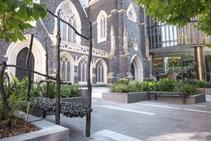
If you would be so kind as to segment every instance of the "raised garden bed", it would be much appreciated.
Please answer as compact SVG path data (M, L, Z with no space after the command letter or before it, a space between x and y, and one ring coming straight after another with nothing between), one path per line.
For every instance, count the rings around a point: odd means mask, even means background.
M147 93L143 92L144 93L139 92L136 92L132 93L103 93L102 96L104 100L112 101L116 102L125 103L130 103L134 102L147 100Z
M184 97L182 94L183 93L167 92L150 92L151 98L151 100L156 100L162 102L177 104L194 104L202 102L206 102L206 99L204 94L191 95L189 96Z
M39 118L32 116L30 116L29 120L31 124L33 124L36 128L40 129L39 130L28 133L22 134L15 136L4 138L0 140L3 141L24 141L28 140L33 141L45 141L49 140L60 141L65 141L69 140L69 129L63 127L50 122L45 120L40 120Z
M0 139L7 137L14 136L30 132L38 130L38 128L37 128L31 124L27 122L25 122L25 120L21 118L15 117L13 117L11 123L11 125L10 126L6 126L5 121L0 121Z
M206 102L206 99L204 94L193 95L184 97L181 93L163 92L157 92L153 91L155 92L149 92L150 100L155 100L163 102L178 104L183 104L185 99L185 104L193 104L202 102ZM103 99L105 100L117 102L124 103L130 103L135 102L148 100L148 93L146 92L135 92L133 93L103 93Z
M207 95L211 95L211 88L198 88L196 89L200 92L199 93Z

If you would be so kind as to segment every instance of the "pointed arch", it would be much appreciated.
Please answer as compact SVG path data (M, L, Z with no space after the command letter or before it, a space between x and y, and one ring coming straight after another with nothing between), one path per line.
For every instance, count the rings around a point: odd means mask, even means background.
M137 16L133 2L131 0L131 2L127 10L127 13L128 19L134 22L137 22Z
M44 74L46 74L46 52L43 46L38 39L34 37L33 45L32 49L32 53L34 57L34 70ZM11 43L8 48L5 57L7 57L8 58L7 63L8 64L16 65L16 62L18 55L22 49L26 48L27 47L28 49L30 42L30 35L26 35L25 38L27 39L23 41L19 41L15 43ZM16 69L11 67L6 70L13 75L15 75L16 71ZM45 78L36 74L34 74L34 80L37 81L43 79Z
M79 84L86 84L87 82L87 70L88 56L83 55L83 56L80 57L77 62L78 68L78 76ZM93 68L91 63L90 71L91 83L92 81L92 71L93 73L92 68Z
M96 75L96 83L101 84L107 84L107 74L108 68L106 62L105 63L104 59L99 58L101 59L96 60L95 65L94 65L96 69L96 73L95 71Z
M101 42L106 41L107 37L107 15L105 11L103 10L101 10L97 17L97 39L98 43Z
M138 55L134 55L131 60L130 62L131 72L135 80L143 81L143 65L139 56Z
M60 58L61 64L60 68L61 72L60 70L60 75L62 80L67 81L73 83L74 83L74 69L75 63L73 58L71 54L67 52L61 52Z
M74 4L69 0L64 0L66 1L61 2L57 8L56 9L55 14L57 15L59 10L61 10L60 15L61 18L72 25L73 27L77 29L78 32L81 32L81 28L82 24L81 23L81 19L79 14ZM75 32L67 25L62 22L61 22L60 26L61 30L61 36L63 41L70 42L74 43L81 44L81 38L80 36L76 36ZM56 35L57 29L57 19L55 18L54 35Z

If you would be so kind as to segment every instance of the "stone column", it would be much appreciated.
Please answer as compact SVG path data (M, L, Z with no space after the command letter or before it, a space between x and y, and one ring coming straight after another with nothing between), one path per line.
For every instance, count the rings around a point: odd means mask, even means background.
M117 77L118 61L116 55L116 46L117 48L116 42L115 31L113 26L111 26L111 30L110 34L111 42L110 44L111 48L109 54L108 72L107 79L107 83L110 84L115 83L117 81Z
M92 68L92 84L96 84L96 68L94 68L96 67Z
M149 67L150 72L148 73L150 73L150 77L153 77L154 75L154 55L153 54L149 54L149 64L150 62Z
M199 80L205 80L205 62L203 52L203 47L196 47L194 48L195 54L196 65L198 77Z

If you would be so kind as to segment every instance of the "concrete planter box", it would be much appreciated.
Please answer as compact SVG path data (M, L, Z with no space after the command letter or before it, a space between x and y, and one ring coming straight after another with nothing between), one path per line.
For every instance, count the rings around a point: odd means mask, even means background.
M116 102L125 103L130 103L134 102L147 100L147 95L144 91L143 93L137 92L133 92L135 93L103 93L102 96L104 100L112 101Z
M196 89L200 92L199 93L207 95L211 95L211 88L198 88Z
M153 99L153 97L154 99L156 94L157 96L157 101L165 102L170 103L179 104L183 104L184 102L184 98L181 94L180 92L180 94L178 93L162 92L150 92L152 96L151 98ZM185 104L194 104L202 102L206 102L206 98L204 94L197 94L199 95L195 95L187 96L185 99Z
M31 124L35 125L40 130L15 136L10 137L6 138L0 139L0 141L35 141L66 141L70 140L69 135L69 129L63 127L50 122L45 120L39 120L39 118L32 116L30 116L30 118Z
M135 102L148 100L148 96L147 92L135 92L133 93L103 93L103 95L102 95L104 100L112 101L116 102L125 103L130 103ZM149 93L151 98L149 99L154 100L157 95L157 101L169 103L178 104L183 104L184 100L184 97L180 94L182 93L168 92L158 92L154 91L156 92L151 92ZM199 95L194 95L186 97L185 99L185 103L188 104L193 104L202 102L206 102L206 100L205 95L201 94L197 94Z

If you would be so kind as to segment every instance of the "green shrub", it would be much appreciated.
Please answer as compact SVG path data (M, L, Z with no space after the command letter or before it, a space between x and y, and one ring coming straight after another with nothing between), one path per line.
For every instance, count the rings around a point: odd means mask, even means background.
M138 83L138 81L135 81L133 80L129 82L128 87L128 91L131 92L139 92Z
M130 80L123 78L124 79L121 79L115 83L119 84L127 84L125 85L129 84Z
M65 98L68 97L74 97L78 95L79 91L79 86L74 84L72 85L61 85L61 97Z
M20 106L24 104L26 104L27 99L27 95L28 83L27 79L19 80L17 77L13 76L12 79L11 83L6 83L5 82L4 87L7 93L7 100L9 108L10 108L8 112L4 113L3 112L3 101L1 95L0 98L0 120L4 120L6 119L8 120L8 124L10 124L11 119L16 111L20 110Z
M211 83L210 83L206 81L197 81L195 85L195 87L200 88L211 88Z
M56 84L53 82L49 82L48 85L48 89L49 87L48 91L48 97L51 98L55 98L56 92ZM47 84L46 83L41 85L43 92L44 93L46 93L47 91Z
M188 83L184 84L184 93L187 95L192 95L196 94L197 91L195 86L190 84L186 84ZM181 86L180 90L181 88L181 92L183 92L183 86Z
M117 83L115 84L113 84L111 88L111 91L115 93L128 93L129 92L128 85L127 84Z
M156 91L157 89L157 82L149 81L148 82L146 81L142 83L142 87L143 85L142 89L143 87L142 91L149 91L147 90L152 91Z
M178 82L177 81L166 78L165 79L161 79L158 83L158 90L161 91L175 92L176 91L178 86Z
M43 92L42 86L38 84L34 84L32 87L31 92L31 96L34 97L42 96Z
M80 90L79 89L79 85L74 84L70 86L70 96L73 97L78 96Z
M141 92L145 90L142 89L144 89L144 85L143 82L141 82L137 81L136 86L136 88L137 92Z
M141 82L133 80L121 80L119 83L119 81L116 83L112 85L111 90L112 92L121 93L135 92L148 91L149 88L149 91L153 91L157 90L156 87L157 83L155 82L150 82L152 81L146 82Z
M79 92L79 86L74 84L70 85L61 85L60 92L61 92L61 96L62 98L73 97L77 96L77 95ZM49 85L49 93L48 97L51 98L55 98L56 92L56 84L54 82L50 82ZM46 92L47 86L45 83L42 87L43 91Z

